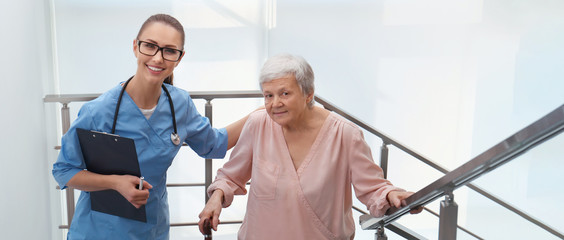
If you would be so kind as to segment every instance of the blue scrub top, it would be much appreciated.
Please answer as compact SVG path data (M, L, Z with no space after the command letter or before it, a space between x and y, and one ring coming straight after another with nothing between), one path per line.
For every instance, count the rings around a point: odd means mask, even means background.
M169 239L169 214L166 185L166 172L180 148L172 143L169 135L173 132L172 117L166 93L162 90L156 109L150 118L146 119L129 95L125 91L121 103L116 126L116 134L134 139L142 176L153 186L146 207L147 223L141 222L94 211L90 207L90 193L82 191L78 200L75 212L68 235L68 239ZM90 129L102 132L111 132L116 104L122 87L119 85L93 100L84 104L80 110L78 116L62 139L62 147L57 161L53 166L52 172L61 189L65 189L68 181L78 172L86 168L76 133L76 128ZM206 158L224 158L227 148L227 133L225 129L218 129L212 128L207 118L200 115L187 91L165 84L170 94L174 104L178 132L180 139L187 143L199 156Z

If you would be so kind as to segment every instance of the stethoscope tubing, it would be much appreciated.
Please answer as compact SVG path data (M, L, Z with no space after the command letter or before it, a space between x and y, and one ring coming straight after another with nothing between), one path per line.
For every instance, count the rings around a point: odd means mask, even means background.
M174 130L173 134L171 135L171 139L174 144L178 146L179 142L178 135L176 122L175 113L173 102L170 94L168 90L165 86L166 85L162 84L162 88L167 96L171 112L172 118L172 122ZM128 84L131 80L134 77L130 77L124 84L119 96L118 99L115 111L111 133L115 135L115 131L119 110L123 95Z

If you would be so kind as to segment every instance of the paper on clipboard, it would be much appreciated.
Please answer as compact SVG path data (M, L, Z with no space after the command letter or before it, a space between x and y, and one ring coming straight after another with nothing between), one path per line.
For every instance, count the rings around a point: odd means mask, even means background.
M109 174L141 176L140 169L135 146L133 139L118 136L118 135L104 133L85 129L77 128L77 133L87 170L95 173L109 175ZM118 192L114 190L90 191L91 205L92 210L135 220L139 221L146 222L146 211L144 206L137 209Z

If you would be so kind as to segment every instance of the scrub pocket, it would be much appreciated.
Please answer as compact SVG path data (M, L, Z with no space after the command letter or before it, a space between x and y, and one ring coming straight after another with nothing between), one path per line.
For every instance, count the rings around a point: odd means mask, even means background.
M274 199L276 194L277 182L279 175L279 167L276 165L266 161L258 159L260 160L254 162L253 167L251 185L251 190L257 199L269 200Z

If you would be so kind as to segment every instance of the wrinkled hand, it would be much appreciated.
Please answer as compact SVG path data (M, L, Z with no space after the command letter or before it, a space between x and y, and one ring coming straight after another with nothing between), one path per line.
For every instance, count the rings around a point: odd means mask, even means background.
M149 189L152 189L152 185L145 181L143 181L143 190L139 190L138 187L141 178L135 176L129 175L115 175L116 180L114 190L118 191L118 192L134 206L138 208L146 204L149 197Z
M211 228L215 231L217 231L217 227L219 223L219 216L221 212L222 208L223 195L223 191L219 189L215 190L202 211L199 215L200 220L198 223L200 232L205 235L209 234L209 228L211 223Z
M405 199L412 195L414 193L412 192L396 191L392 191L388 193L387 198L387 199L391 206L393 206L397 208L400 208L407 205L405 201ZM412 214L416 214L420 213L423 209L424 208L420 206L418 207L410 210L411 215Z

